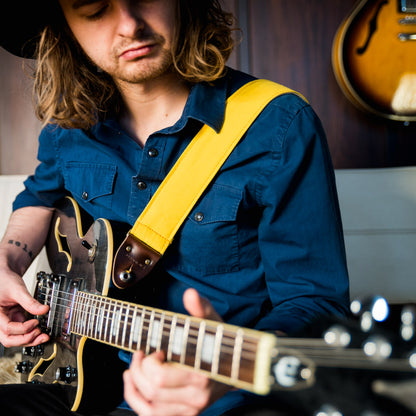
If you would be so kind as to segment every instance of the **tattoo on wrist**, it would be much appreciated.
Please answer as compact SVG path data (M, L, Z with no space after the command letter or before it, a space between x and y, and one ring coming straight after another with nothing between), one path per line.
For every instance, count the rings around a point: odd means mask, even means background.
M22 243L18 241L12 240L8 240L8 244L13 245L14 245L21 248L24 252L26 252L31 259L33 258L33 252L28 250L27 244Z

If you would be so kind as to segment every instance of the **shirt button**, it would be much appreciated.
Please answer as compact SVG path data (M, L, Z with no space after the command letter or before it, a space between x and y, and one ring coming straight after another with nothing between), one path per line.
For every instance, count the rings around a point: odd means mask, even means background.
M153 148L152 148L148 150L148 156L152 158L157 157L159 153L157 149Z
M82 198L83 200L87 200L88 198L88 194L85 190L82 194Z
M137 184L138 189L141 190L145 190L147 188L147 184L145 182L141 181L140 180Z
M197 212L194 217L194 218L197 222L201 222L204 218L204 214L201 212Z

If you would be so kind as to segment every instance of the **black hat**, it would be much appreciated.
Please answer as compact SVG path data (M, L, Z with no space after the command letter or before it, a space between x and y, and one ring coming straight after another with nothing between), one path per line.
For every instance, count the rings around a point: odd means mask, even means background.
M0 46L15 55L25 58L33 58L35 53L36 45L39 40L39 34L50 21L58 5L58 0L3 0L2 8L0 20L1 29L0 30Z

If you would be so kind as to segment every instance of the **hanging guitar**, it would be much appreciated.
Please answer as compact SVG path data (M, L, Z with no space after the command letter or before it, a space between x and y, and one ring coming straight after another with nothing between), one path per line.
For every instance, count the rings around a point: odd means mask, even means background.
M364 111L390 119L408 122L416 120L416 0L360 0L340 26L335 36L332 51L332 60L333 68L338 84L345 95L355 106Z
M307 335L297 338L276 336L272 334L170 312L118 299L128 292L110 287L113 252L113 228L107 220L97 219L84 235L83 228L86 220L73 198L67 198L55 212L47 245L48 257L52 273L39 272L35 296L41 303L49 305L50 309L46 315L38 316L41 329L50 335L50 341L39 346L23 348L22 361L16 365L16 371L21 373L23 383L59 383L65 386L73 411L105 411L117 405L122 399L122 376L125 366L118 357L118 349L133 352L140 349L148 354L157 351L164 351L166 360L188 369L205 374L215 380L261 395L276 394L287 399L291 395L312 413L296 413L311 414L328 405L338 407L344 416L356 416L360 414L357 409L370 411L382 407L378 415L385 415L386 403L393 408L395 416L415 414L416 406L412 401L414 395L397 398L393 391L401 391L404 383L414 386L416 382L416 338L412 332L414 315L410 309L406 319L401 318L402 329L406 326L405 336L375 330L375 320L361 312L361 319L326 324L321 320L312 326L318 337ZM383 405L377 405L380 397Z

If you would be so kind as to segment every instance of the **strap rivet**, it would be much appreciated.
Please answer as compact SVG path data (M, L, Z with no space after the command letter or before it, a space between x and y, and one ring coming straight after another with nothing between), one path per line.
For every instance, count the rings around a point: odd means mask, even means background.
M132 250L132 246L131 245L127 245L125 249L126 251L126 252L130 253Z
M144 263L146 264L144 265L150 265L151 263L151 259L146 259Z

